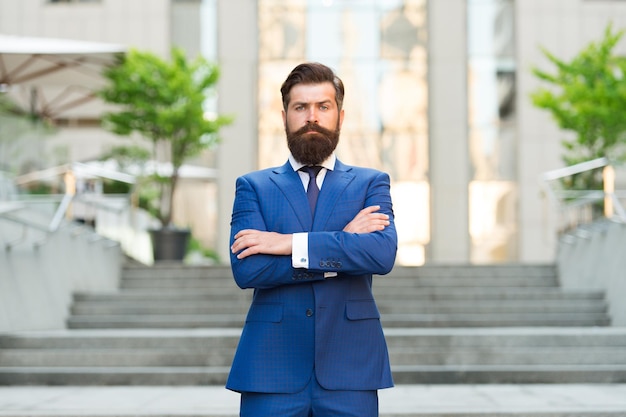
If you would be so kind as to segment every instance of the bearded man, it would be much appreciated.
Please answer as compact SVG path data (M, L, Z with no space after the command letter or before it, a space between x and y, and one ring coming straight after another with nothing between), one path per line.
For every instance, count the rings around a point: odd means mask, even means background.
M254 417L344 417L378 417L378 390L393 386L387 348L377 307L372 292L373 275L385 275L393 268L397 249L397 236L393 217L389 175L377 170L346 165L336 158L335 152L344 116L343 103L344 85L331 68L319 63L303 63L294 68L282 85L283 117L290 156L284 166L252 172L237 179L231 226L231 267L237 285L243 289L254 288L254 294L231 369L226 387L241 394L240 415Z

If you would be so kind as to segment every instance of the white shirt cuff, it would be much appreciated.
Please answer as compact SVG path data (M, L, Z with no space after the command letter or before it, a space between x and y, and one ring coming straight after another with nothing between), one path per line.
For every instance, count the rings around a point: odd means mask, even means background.
M309 265L308 252L308 233L294 233L292 236L292 266L295 268L301 268L308 269Z

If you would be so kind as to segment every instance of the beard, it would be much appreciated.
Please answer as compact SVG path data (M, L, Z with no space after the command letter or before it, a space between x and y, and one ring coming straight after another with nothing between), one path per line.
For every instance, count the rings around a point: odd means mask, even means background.
M305 165L319 165L329 157L334 151L338 145L340 131L338 122L336 130L330 130L315 124L308 124L292 133L286 125L287 141L288 147L295 160Z

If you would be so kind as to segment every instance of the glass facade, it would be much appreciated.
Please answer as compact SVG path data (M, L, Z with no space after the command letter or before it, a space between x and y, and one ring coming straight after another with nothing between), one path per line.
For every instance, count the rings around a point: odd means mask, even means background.
M471 245L470 260L474 263L487 263L513 261L517 259L517 208L516 119L515 101L516 95L516 81L514 0L468 0L467 6L468 50L468 86L469 156L472 169L469 186L469 217Z
M281 83L292 68L302 61L319 61L333 68L344 81L346 92L344 103L345 117L337 153L339 158L346 163L377 168L390 173L399 239L398 263L406 265L424 264L424 248L430 240L429 186L428 169L427 0L352 1L348 0L258 0L259 49L258 120L259 144L259 167L266 167L284 164L287 156L284 128L281 116L282 105L279 91Z

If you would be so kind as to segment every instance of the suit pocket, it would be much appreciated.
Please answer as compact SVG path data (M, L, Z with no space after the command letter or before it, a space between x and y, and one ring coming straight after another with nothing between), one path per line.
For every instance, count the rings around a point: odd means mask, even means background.
M251 306L246 319L246 322L272 322L277 323L282 321L283 313L283 305L280 303L253 303Z
M349 320L379 319L380 319L380 314L376 304L373 299L371 300L357 300L347 301L346 306L346 315Z

